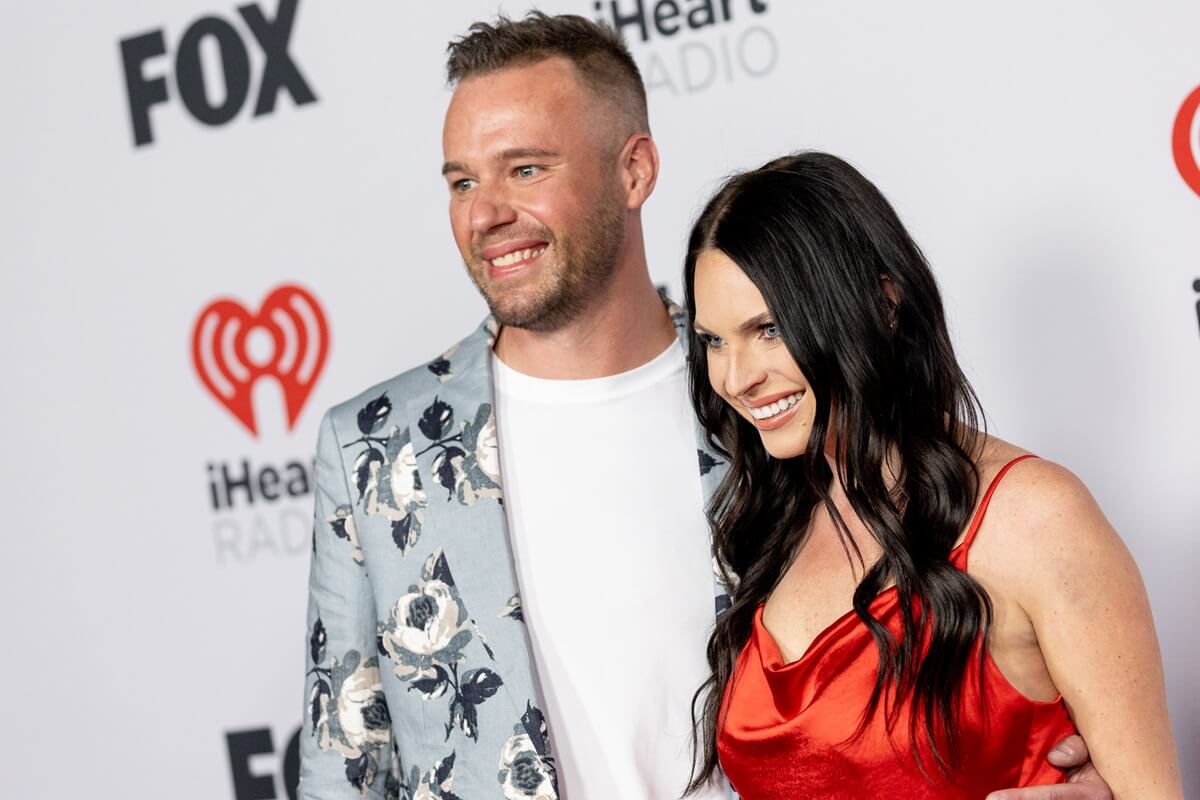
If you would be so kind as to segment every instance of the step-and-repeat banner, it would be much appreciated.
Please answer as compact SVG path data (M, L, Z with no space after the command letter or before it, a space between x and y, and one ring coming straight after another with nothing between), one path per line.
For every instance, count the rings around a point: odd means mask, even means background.
M0 13L3 100L0 249L4 517L2 795L25 798L93 797L262 800L294 796L303 694L304 623L316 425L324 408L445 348L447 331L469 332L484 312L452 244L440 171L446 41L498 10L495 0L437 3L307 0L116 0L104 3L9 3ZM556 0L541 7L605 20L623 32L643 70L664 171L645 215L653 276L678 294L684 239L692 217L723 175L797 148L825 149L851 159L882 187L925 249L944 288L957 346L998 434L1069 466L1086 481L1133 552L1147 581L1166 664L1171 711L1190 793L1200 796L1200 640L1194 628L1200 595L1200 303L1200 6L1189 2L1014 1L1003 5L785 0Z

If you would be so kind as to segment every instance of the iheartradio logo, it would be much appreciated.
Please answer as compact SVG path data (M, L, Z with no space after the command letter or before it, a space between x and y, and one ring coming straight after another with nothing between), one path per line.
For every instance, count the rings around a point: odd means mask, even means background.
M201 311L194 325L192 339L193 364L203 385L252 435L258 436L252 394L257 381L265 377L274 378L283 390L288 430L293 428L324 366L329 344L328 329L323 311L312 294L297 285L284 285L276 288L266 297L257 311L252 312L233 299L217 299Z
M1200 195L1200 87L1197 87L1185 100L1177 115L1173 129L1172 146L1176 166L1184 180L1193 191Z

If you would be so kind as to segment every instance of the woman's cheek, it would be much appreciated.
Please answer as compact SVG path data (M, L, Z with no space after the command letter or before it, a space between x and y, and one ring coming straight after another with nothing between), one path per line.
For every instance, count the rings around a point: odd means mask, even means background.
M724 377L718 360L714 356L710 349L706 355L707 363L707 369L710 386L714 392L726 402L730 402L724 391Z

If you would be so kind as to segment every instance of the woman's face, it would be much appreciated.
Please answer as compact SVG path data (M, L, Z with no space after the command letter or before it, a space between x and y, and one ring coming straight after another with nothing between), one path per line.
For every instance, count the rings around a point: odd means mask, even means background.
M715 249L702 252L697 259L694 280L694 294L696 306L695 330L706 349L709 378L712 388L740 415L757 428L766 451L774 458L791 458L805 452L815 415L816 401L806 379L791 356L759 290L736 263L723 252Z

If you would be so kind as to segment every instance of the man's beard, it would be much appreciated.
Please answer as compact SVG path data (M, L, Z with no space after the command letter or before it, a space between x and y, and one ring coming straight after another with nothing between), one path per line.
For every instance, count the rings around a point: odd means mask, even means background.
M576 234L557 237L548 229L503 231L505 239L529 238L547 241L553 250L554 260L553 273L539 275L541 285L529 290L493 292L475 268L467 269L483 295L493 316L500 325L535 331L552 331L560 328L577 318L609 284L615 271L620 249L624 242L625 209L624 200L614 186L594 208L594 213ZM473 256L483 273L487 275L488 265L476 248Z

